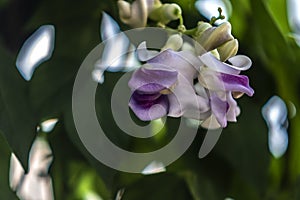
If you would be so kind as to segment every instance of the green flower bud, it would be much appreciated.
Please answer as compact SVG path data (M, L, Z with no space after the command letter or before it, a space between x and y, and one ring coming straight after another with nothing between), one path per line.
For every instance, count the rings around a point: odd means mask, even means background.
M174 3L170 4L163 4L155 9L154 8L150 14L149 13L149 18L160 23L165 24L169 23L170 21L179 19L182 13L180 6Z

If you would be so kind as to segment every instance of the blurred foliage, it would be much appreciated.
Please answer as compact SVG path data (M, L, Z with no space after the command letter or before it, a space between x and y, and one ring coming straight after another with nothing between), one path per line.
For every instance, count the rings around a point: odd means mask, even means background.
M102 11L109 13L118 21L116 1L102 0L75 1L43 0L30 0L26 1L16 0L7 1L3 0L0 4L0 84L0 171L0 199L11 199L15 198L8 185L8 171L10 152L14 151L26 169L29 149L35 134L36 127L42 120L54 117L59 118L60 122L49 136L49 141L53 150L55 159L50 171L53 181L56 199L86 199L89 193L96 194L105 199L113 199L119 190L124 188L124 199L222 199L229 197L236 199L300 199L300 161L298 153L300 152L300 114L290 120L290 143L288 151L282 158L275 160L268 151L267 140L267 128L261 116L261 107L271 96L277 94L287 101L293 102L298 109L300 105L299 87L300 63L300 49L288 35L290 31L287 21L285 1L277 0L231 0L233 11L231 21L234 35L239 39L240 53L250 56L254 65L247 74L255 91L254 98L243 97L239 102L242 112L237 123L231 123L224 131L214 150L202 160L197 157L204 135L205 130L199 130L196 138L192 145L182 157L168 167L166 173L145 176L118 172L107 167L95 160L85 149L76 132L71 111L72 86L78 69L85 57L100 41L99 27ZM53 24L56 29L56 45L52 58L37 69L31 82L27 83L20 76L14 64L18 51L27 37L42 24ZM139 151L149 150L167 143L172 135L167 136L160 143L156 140L136 141L122 133L112 121L112 117L109 110L110 92L119 74L107 73L105 85L99 86L96 96L99 119L114 142L124 148ZM201 17L194 8L194 0L177 1L183 7L183 14L187 27L193 27ZM167 127L177 127L178 120L170 120Z

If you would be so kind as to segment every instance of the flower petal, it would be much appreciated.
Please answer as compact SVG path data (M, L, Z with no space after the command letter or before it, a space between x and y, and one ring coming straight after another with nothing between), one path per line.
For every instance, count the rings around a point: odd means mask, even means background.
M211 110L213 114L216 118L218 122L221 126L222 127L226 127L227 125L227 121L226 114L229 108L229 104L225 101L221 100L214 92L210 92L210 100Z
M233 64L229 66L237 70L243 71L247 70L251 67L252 63L251 59L249 57L242 55L237 55L228 59L229 62Z
M211 115L201 123L201 127L208 129L217 129L221 127L219 123L214 115Z
M157 63L165 65L170 67L171 68L176 70L181 74L188 79L192 81L196 77L200 70L200 66L204 65L202 63L192 52L188 51L184 51L176 52L169 49L162 52L156 56L146 62L149 63Z
M249 86L249 80L247 76L241 75L235 75L216 72L208 69L202 69L200 74L199 77L199 82L205 87L210 90L215 91L224 91L241 92L245 93L249 96L251 96L254 94L254 90Z
M150 94L141 93L137 91L132 94L132 98L133 98L137 101L145 103L147 102L154 101L159 98L162 94L158 93Z
M140 120L147 121L154 120L162 117L166 115L168 111L168 105L169 105L167 96L165 95L161 95L160 97L153 101L137 101L137 98L133 96L131 98L129 102L129 106L135 114Z
M227 91L242 92L246 93L248 96L252 96L254 94L254 90L249 86L249 80L247 76L241 75L233 75L221 73L221 78Z
M223 62L222 62L216 58L209 52L200 56L201 61L209 68L219 72L233 74L239 74L241 70L242 71L248 70L251 67L252 63L251 59L246 56L242 55L238 55L230 58L227 60L233 64L231 65L227 64Z
M178 83L175 88L172 94L168 95L169 99L169 104L170 104L168 116L174 117L178 117L182 116L195 119L200 120L207 118L207 113L210 109L209 105L209 101L207 97L205 96L201 96L197 95L190 80L186 79L182 74L179 74Z
M151 94L159 92L164 89L166 89L170 88L176 83L177 79L178 72L174 70L170 69L163 65L157 64L158 63L152 65L146 64L145 65L134 72L128 84L132 91L136 90L145 93Z
M227 101L229 105L229 109L228 109L226 117L227 117L227 121L234 122L238 121L236 119L236 117L240 114L240 110L238 106L236 101L233 98L231 92L227 92L226 97Z
M152 51L147 49L146 41L145 41L141 43L140 43L138 47L137 48L137 53L139 60L144 62L145 61L149 60L154 57L158 55L160 53L157 51Z

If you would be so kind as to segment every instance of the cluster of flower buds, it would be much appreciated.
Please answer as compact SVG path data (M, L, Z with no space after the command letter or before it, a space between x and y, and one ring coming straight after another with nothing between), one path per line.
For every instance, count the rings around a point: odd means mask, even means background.
M176 4L163 4L158 0L136 0L131 4L123 0L119 0L118 3L120 19L126 24L134 28L145 27L147 23L148 18L161 24L164 25L170 22L170 21L179 19L181 16L181 8Z
M148 19L155 21L159 27L166 27L169 22L173 20L179 20L179 25L177 30L168 27L166 30L171 30L169 37L164 46L159 51L147 50L146 42L142 42L135 50L136 54L136 60L141 64L137 67L132 67L133 74L128 84L132 92L132 94L129 102L129 106L139 119L146 121L154 120L165 116L176 117L185 117L191 119L195 119L201 122L202 127L213 129L227 126L227 122L236 122L236 118L239 114L240 110L235 99L241 97L245 92L249 97L253 95L254 91L249 85L249 81L248 77L244 75L240 75L241 71L248 70L252 64L251 60L247 56L241 55L236 55L238 51L238 41L231 35L231 23L225 22L216 27L209 23L200 21L194 29L187 30L184 28L183 21L181 14L181 8L176 4L163 4L157 0L137 0L130 4L123 0L119 0L118 4L121 21L132 27L146 27ZM107 27L102 29L104 36L109 24L116 27L116 22L105 15L102 22ZM183 39L187 34L192 42ZM104 69L111 69L109 65Z

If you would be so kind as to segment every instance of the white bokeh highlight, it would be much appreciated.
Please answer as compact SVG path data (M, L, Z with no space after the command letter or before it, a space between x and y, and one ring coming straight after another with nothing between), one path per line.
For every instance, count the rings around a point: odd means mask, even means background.
M297 43L299 47L300 45L300 1L298 0L288 0L286 1L287 5L287 10L288 20L290 27L292 31L291 35L295 40L296 44Z
M279 158L283 156L285 153L288 147L288 138L287 125L288 127L287 118L288 114L287 107L285 103L281 98L277 96L273 96L273 97L269 99L267 103L263 106L262 111L263 118L264 118L267 124L268 128L268 143L269 149L271 153L275 158Z
M56 118L52 118L54 119L50 119L43 121L40 125L40 127L43 132L47 133L51 132L54 128L58 121L58 119Z
M16 192L17 196L21 199L28 200L54 200L54 196L53 189L52 180L48 172L53 160L52 151L46 139L42 137L37 137L33 143L29 155L29 166L28 173L25 174L25 172L20 162L12 152L10 164L9 180L12 190Z
M103 52L99 59L95 63L95 68L92 73L93 80L101 84L104 82L104 71L117 72L124 72L131 71L135 69L140 66L140 64L135 53L135 46L131 44L128 38L125 33L121 32L120 28L113 18L107 14L103 12L102 19L100 28L100 32L101 38L105 45Z
M43 62L49 59L52 55L54 49L55 31L54 26L52 25L43 25L37 30L26 40L21 49L17 57L16 64L17 68L24 79L28 81L31 80L33 74L35 69Z
M230 18L232 10L232 8L231 4L229 0L199 0L195 2L195 6L199 13L209 20L214 16L217 17L219 16L218 7L222 8L222 15L226 16L224 20L218 20L214 23L218 25L226 21Z
M163 163L162 162L154 161L152 162L144 168L144 169L141 173L144 175L149 175L154 174L161 173L166 171L166 169Z

